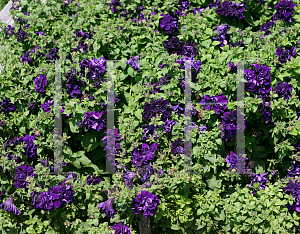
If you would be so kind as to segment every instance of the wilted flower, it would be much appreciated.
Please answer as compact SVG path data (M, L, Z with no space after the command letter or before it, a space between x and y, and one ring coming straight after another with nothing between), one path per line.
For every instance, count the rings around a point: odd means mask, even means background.
M131 234L131 232L130 228L126 225L125 225L121 222L119 222L119 223L111 227L115 230L114 234Z
M112 205L115 200L114 196L113 198L111 198L106 201L99 204L98 208L101 208L105 213L107 217L114 218L115 212L115 211L112 206Z
M13 204L13 200L12 196L10 196L7 201L6 201L0 205L0 209L2 209L11 213L12 214L20 215L21 213L21 211Z

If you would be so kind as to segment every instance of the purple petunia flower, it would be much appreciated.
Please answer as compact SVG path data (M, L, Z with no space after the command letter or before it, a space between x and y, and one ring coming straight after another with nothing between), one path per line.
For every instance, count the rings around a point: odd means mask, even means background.
M273 17L273 20L282 20L286 22L293 22L292 18L294 10L296 9L292 9L296 6L296 2L295 5L293 1L282 0L282 1L277 3L274 7L276 10L276 12Z
M34 204L36 208L42 208L40 209L49 211L57 209L64 206L67 203L65 202L70 203L74 198L74 192L71 185L67 185L63 183L60 184L62 185L57 185L51 188L49 188L47 192L41 192L37 200L35 200L36 194L37 193L32 193L31 195L33 203Z
M162 15L163 17L164 18L160 19L160 28L164 30L166 33L171 34L177 31L179 26L179 22L178 24L179 19L176 17L171 16L168 12L168 14L161 13L161 17Z
M295 176L300 176L300 162L298 161L295 162L295 164L292 160L291 163L292 165L292 169L287 169L288 173L287 177L291 177L295 178Z
M163 42L164 49L165 48L168 52L170 56L172 54L183 55L183 50L185 43L184 41L180 40L179 39L177 36L170 36L168 40Z
M157 173L156 177L159 178L164 174L164 173L163 169L159 169L157 172Z
M16 168L17 171L15 175L14 182L15 189L16 188L24 188L24 190L25 190L29 189L27 187L28 185L27 178L30 177L34 176L36 179L38 176L38 175L34 173L34 168L32 167L27 167L24 165L22 165Z
M83 122L83 123L87 129L87 133L88 133L94 130L94 131L98 132L103 129L105 128L105 124L106 120L101 118L103 116L104 110L104 108L101 112L96 111L88 112L84 112L85 118Z
M171 153L174 155L183 154L184 154L184 145L182 141L182 138L179 138L173 142L172 143Z
M275 88L276 93L278 94L279 98L283 97L288 100L289 100L289 98L291 94L292 88L293 90L293 85L286 82L284 84L282 81L278 81L278 86L276 87Z
M150 165L145 165L140 171L141 180L142 182L149 181L151 176L152 175L153 175L155 171L154 170L152 166Z
M118 14L119 12L117 8L118 5L119 7L123 8L122 3L121 4L120 0L111 0L111 3L109 5L110 9L114 14Z
M99 209L101 208L105 213L107 217L114 218L115 213L116 213L112 206L112 205L115 200L114 196L113 198L111 198L104 202L100 203L98 207Z
M136 71L141 72L140 69L140 67L138 63L139 56L135 56L135 57L130 58L126 63L136 70Z
M45 75L41 74L38 76L41 78L36 77L35 81L35 85L36 85L35 91L41 94L42 98L43 97L45 92L44 88L46 87L48 83L47 81L47 77Z
M12 214L20 215L21 213L21 211L13 204L13 200L12 196L10 196L7 201L6 201L0 205L0 209L2 209L11 213Z
M126 225L125 225L121 222L119 222L119 223L111 227L115 230L114 234L131 234L131 232L130 228Z
M227 107L228 101L228 100L224 94L223 96L223 92L220 94L215 96L205 95L204 95L202 100L200 102L203 107L204 110L215 110L216 115L217 114L221 114L220 113L225 111Z
M7 30L3 32L5 33L10 35L10 36L14 35L14 30L15 28L10 25L8 25L7 28Z
M247 6L244 6L244 3L239 4L231 2L225 1L221 3L220 3L215 11L216 11L217 14L222 14L220 15L228 16L232 19L241 19L245 17L243 14L243 13L247 8Z
M98 184L102 181L100 177L96 176L98 177L96 177L95 173L92 177L90 173L87 178L87 184L89 185L93 184L91 185L95 185Z
M16 111L17 107L13 104L9 98L4 98L2 103L1 101L0 103L1 111L5 111L4 112L6 115L7 113Z
M265 32L264 36L270 35L271 33L271 31L269 29L274 26L275 22L276 21L269 21L269 22L262 24L261 28L260 26L260 31L264 31Z
M169 101L166 100L165 101L163 97L162 98L152 101L150 104L148 103L145 104L144 109L142 116L144 120L145 119L149 124L151 122L151 118L155 117L158 115L162 114L161 117L161 121L166 121L169 117L171 114L171 108L168 107Z
M140 167L144 164L146 165L150 163L150 159L151 161L154 157L155 152L156 153L158 145L157 143L153 143L149 148L149 145L146 143L142 143L139 147L134 149L132 159L131 161L135 166Z
M123 177L124 183L127 188L131 190L132 189L134 185L133 184L133 178L137 177L136 176L136 173L131 171L128 172L126 167L125 165L125 169L124 167L126 173L123 173Z
M199 126L199 130L202 135L207 129L207 127L205 126Z
M228 64L230 68L230 72L234 72L233 73L237 72L237 66L236 66L231 62L228 63Z
M52 104L53 106L53 101L52 103L50 99L47 99L44 104L41 105L42 109L43 107L44 112L50 113L49 112L51 109Z
M18 29L18 33L17 31L16 36L18 37L17 41L18 39L18 42L23 42L26 37L28 36L28 32L27 34L21 27Z
M260 172L259 174L255 174L251 175L251 182L249 186L247 187L252 188L253 184L259 182L260 184L260 185L259 189L263 189L264 190L266 186L265 184L269 182L265 176L269 173L267 172L265 173L261 175L260 176ZM256 194L256 192L254 188L253 190L253 194Z
M149 217L154 215L157 210L156 208L158 204L160 201L160 199L152 193L149 192L143 189L133 201L133 208L132 208L135 214L139 214L142 212L144 217L149 218Z
M22 139L25 144L24 148L25 152L21 152L24 153L22 154L28 157L30 161L31 159L32 161L32 159L37 157L37 155L36 151L39 146L35 145L34 140L35 140L35 136L26 135L26 136L22 138Z

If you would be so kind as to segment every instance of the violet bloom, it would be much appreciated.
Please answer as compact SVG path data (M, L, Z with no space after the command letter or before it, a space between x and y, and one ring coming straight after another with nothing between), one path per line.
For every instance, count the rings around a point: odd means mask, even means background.
M248 82L245 85L247 89L260 97L267 96L272 89L271 84L271 79L270 72L271 68L265 65L260 65L255 63L250 65L254 66L253 67L250 71L250 69L246 69L244 70L245 74L245 78Z
M21 60L23 64L26 62L28 63L30 61L31 63L32 60L29 55L31 53L28 51L26 51L24 56L21 57Z
M283 64L287 62L287 61L291 61L291 55L288 50L284 51L282 47L278 47L276 51L276 55L278 55L279 56L278 61L282 63Z
M205 95L204 95L202 100L200 102L203 107L204 110L215 110L216 115L217 114L221 114L220 113L225 111L227 107L228 101L228 100L224 94L223 96L223 92L220 94L215 96Z
M172 142L172 145L171 152L173 155L184 154L184 145L182 141L182 138L178 138L178 139Z
M67 185L63 183L60 184L62 185L57 185L51 188L49 188L47 192L40 192L40 194L37 201L35 200L36 194L32 194L32 201L36 208L40 208L40 209L49 211L57 209L64 206L67 203L65 202L70 203L74 198L74 192L71 185Z
M146 165L142 168L144 169L141 169L139 173L141 177L141 181L143 182L151 180L150 179L151 175L153 175L155 171L154 170L152 166L150 165Z
M291 179L289 179L289 183L284 189L285 192L293 196L294 197L296 201L291 205L288 203L286 206L291 210L297 210L295 211L300 212L300 188L300 182L299 184L296 180L294 183Z
M53 106L53 101L52 103L50 99L47 99L44 104L41 105L42 109L43 107L44 112L50 113L49 112L51 109L52 104Z
M199 126L199 130L202 135L207 129L207 127L205 126Z
M115 200L114 196L113 198L111 198L104 202L100 203L98 207L99 209L101 208L105 213L107 217L114 218L115 213L116 213L112 206L112 205Z
M13 204L13 200L12 196L10 196L7 201L6 201L0 205L0 209L2 209L11 213L12 214L20 215L21 213L21 211Z
M276 93L277 93L279 98L283 97L287 100L289 100L289 98L291 94L292 88L293 90L293 85L286 82L284 84L282 81L278 81L278 85L279 86L275 87Z
M21 1L19 0L13 0L12 7L11 6L10 11L13 10L19 10L19 9L21 6Z
M23 153L23 155L27 156L29 160L33 160L32 159L37 157L37 155L36 151L39 146L35 145L34 140L35 140L35 136L26 135L26 136L22 138L22 139L25 144L24 148L25 152L21 152Z
M40 35L47 36L47 34L46 34L42 31L36 31L35 33L39 35L40 37Z
M51 62L52 61L58 59L59 59L59 57L57 53L58 53L58 49L54 48L53 48L51 49L50 49L48 53L47 53L45 57L46 57L48 64L50 59Z
M93 185L99 184L102 180L101 179L99 175L99 177L94 174L92 177L90 173L87 178L87 184L90 185L92 184Z
M146 143L142 143L139 147L134 149L132 158L131 162L136 166L139 167L143 165L141 164L145 164L146 165L150 163L150 160L153 160L154 156L156 153L158 145L157 143L153 143L149 148L149 145Z
M5 33L10 35L10 36L14 35L14 30L15 28L10 25L8 25L7 28L7 30L3 32Z
M35 79L35 84L36 86L35 91L41 94L42 98L43 97L45 92L44 88L46 87L48 83L47 81L47 77L45 75L41 74L39 74L39 79L37 76Z
M230 152L226 157L226 162L230 165L230 169L232 169L237 168L238 164L237 166L238 159L237 155L232 151L230 151ZM246 156L245 161L245 166L244 164L245 169L248 169L247 163L248 159Z
M243 14L243 13L247 8L247 6L244 6L244 3L239 4L231 2L226 1L221 3L220 3L217 8L216 11L217 14L222 14L220 15L228 16L232 19L241 19L245 17Z
M160 66L159 64L159 68L163 69L163 67L167 66L167 64L163 64L163 62Z
M264 35L266 36L271 34L271 31L269 29L274 26L275 22L276 21L269 21L269 22L262 24L261 28L260 26L260 31L264 31L265 33Z
M118 5L119 7L123 8L122 3L121 4L120 0L111 0L111 3L109 5L110 10L115 14L118 14L119 12L117 8Z
M228 64L230 68L230 72L234 72L233 73L237 72L237 66L236 66L231 62L228 63Z
M291 177L295 178L295 176L300 176L300 162L298 161L295 162L295 164L292 160L291 163L292 165L292 169L287 169L288 173L287 177Z
M143 213L143 216L147 218L154 215L157 210L156 208L158 204L160 201L160 199L152 193L145 190L142 190L138 195L133 201L133 208L132 208L135 214L138 214Z
M166 121L169 117L171 114L171 108L168 107L169 101L166 100L165 101L163 97L162 98L152 101L150 104L148 103L145 104L144 109L142 116L144 120L145 119L149 124L151 122L151 118L156 117L156 116L161 114L161 121Z
M180 40L179 39L177 36L170 36L168 40L163 42L164 49L165 48L168 52L170 56L172 54L183 55L183 50L185 43L184 41Z
M220 46L223 47L227 44L228 44L230 39L230 34L229 36L228 32L230 28L231 27L227 24L228 25L221 25L217 26L217 27L214 32L214 33L218 33L218 36L216 37L212 37L211 41L218 41L220 42Z
M1 111L2 111L6 114L9 114L7 113L12 112L16 111L17 107L13 104L9 98L4 98L2 103L1 101L0 103Z
M164 173L163 169L159 169L156 173L157 173L156 177L159 178L164 174Z
M193 13L194 15L198 13L200 14L207 8L200 8L196 7L193 9Z
M17 33L16 34L17 38L18 37L17 41L18 39L18 42L23 42L24 40L28 35L28 33L27 33L24 31L23 31L21 27L20 27Z
M171 34L177 31L179 26L179 22L178 24L179 19L175 17L172 17L169 13L167 14L161 13L161 17L162 15L163 17L164 18L160 19L160 28L164 30L166 33Z
M286 22L293 22L292 18L294 10L296 9L292 9L296 6L296 2L295 5L293 1L289 1L283 0L282 1L277 3L278 4L273 7L276 9L276 12L273 17L273 20L282 20Z
M78 175L77 174L72 172L68 172L65 179L64 178L64 182L71 179L74 179L74 181L78 180L77 176L78 178Z
M87 133L88 133L94 130L94 131L98 132L106 127L105 126L106 119L102 119L101 117L103 116L104 110L100 111L102 112L95 111L89 112L84 112L85 118L83 122L83 123L87 129Z
M136 71L141 72L140 69L140 67L138 63L139 56L135 56L135 57L130 58L126 63L136 70Z
M121 222L119 222L119 223L111 227L115 230L114 234L131 234L131 232L130 228L126 225L125 225Z
M16 168L17 171L15 175L14 182L15 189L16 188L24 188L24 190L25 190L29 189L27 187L28 185L27 178L30 177L34 176L36 179L38 176L38 175L34 173L34 168L32 167L27 167L24 165L22 165Z
M266 177L266 175L269 173L267 172L261 175L260 174L253 174L251 177L251 182L249 186L247 187L252 188L252 187L254 184L255 183L260 183L260 185L259 189L263 189L264 190L266 186L265 184L269 182ZM254 188L253 190L253 194L256 194L256 192Z
M125 169L126 173L123 173L123 177L124 183L127 188L131 190L132 189L134 185L133 184L133 177L134 179L136 177L136 173L131 171L128 172L126 167L125 165Z
M40 159L40 161L43 166L44 167L48 167L49 163L48 159L47 158L45 159Z

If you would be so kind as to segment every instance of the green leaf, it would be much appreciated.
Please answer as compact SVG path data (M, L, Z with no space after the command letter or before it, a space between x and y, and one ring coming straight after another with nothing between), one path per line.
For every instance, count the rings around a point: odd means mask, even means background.
M72 133L79 133L79 128L78 124L75 123L79 121L78 120L74 118L71 118L69 122L70 129Z
M89 152L95 149L99 146L99 142L97 140L96 136L93 135L93 133L86 133L83 138L83 141L81 143L84 148L87 152Z
M81 156L83 157L79 158L79 161L85 166L89 165L90 163L91 165L91 161L85 156Z
M127 64L125 63L128 62L124 59L123 58L120 62L120 64L123 70L126 68Z
M23 127L20 127L19 130L21 133L26 134L26 129L23 125Z
M213 35L213 30L210 28L206 28L205 33L211 36Z
M180 230L180 226L176 224L173 224L171 227L172 230Z
M220 188L221 184L220 182L222 181L218 180L217 181L215 174L214 176L213 174L212 179L208 179L208 185L212 190L216 188Z
M265 172L265 162L261 159L253 159L254 163L255 162L254 166L255 164L254 170L256 174L261 173L259 174L264 174Z
M244 40L244 44L250 44L252 42L252 38L248 38Z
M141 109L139 109L135 111L134 114L141 122L142 120L142 114L143 110Z
M132 67L128 67L127 71L130 76L133 77L134 77L134 71Z
M209 48L212 41L210 40L212 39L210 39L203 41L202 44L204 47Z

